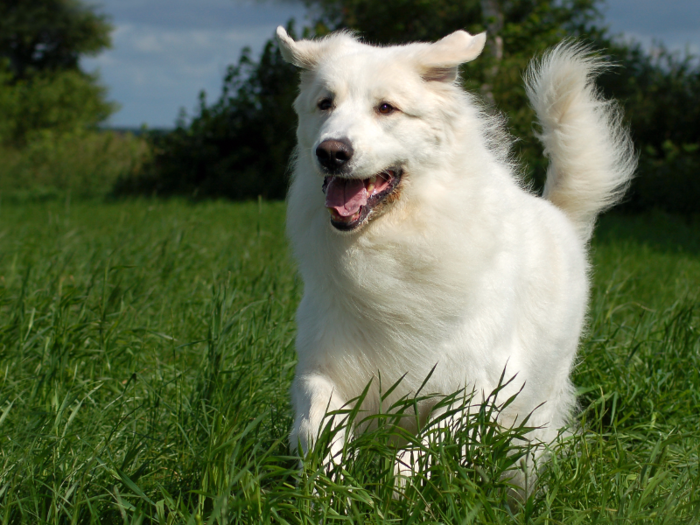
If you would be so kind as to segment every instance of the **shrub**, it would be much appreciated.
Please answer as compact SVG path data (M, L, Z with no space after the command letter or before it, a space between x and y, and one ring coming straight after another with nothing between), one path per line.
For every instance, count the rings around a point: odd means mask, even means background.
M20 79L13 78L6 61L0 64L0 144L26 145L38 136L45 138L47 131L56 136L65 133L73 133L78 130L95 126L108 117L117 108L116 104L105 101L106 88L99 84L96 77L77 70L52 71L33 73L28 78Z
M0 194L3 198L20 199L47 198L67 194L78 197L102 197L108 195L119 178L134 176L140 172L144 164L150 157L150 147L145 139L131 134L121 134L116 132L80 131L58 134L49 130L33 133L33 139L22 147L0 146L0 164L4 168L0 180Z

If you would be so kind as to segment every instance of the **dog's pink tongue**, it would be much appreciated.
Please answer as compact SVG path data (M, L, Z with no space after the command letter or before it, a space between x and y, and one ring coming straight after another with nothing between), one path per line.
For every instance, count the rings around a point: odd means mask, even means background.
M368 197L366 189L363 181L358 179L348 179L340 177L333 177L330 181L326 189L326 207L335 209L340 216L347 217L354 215L362 206L366 205Z

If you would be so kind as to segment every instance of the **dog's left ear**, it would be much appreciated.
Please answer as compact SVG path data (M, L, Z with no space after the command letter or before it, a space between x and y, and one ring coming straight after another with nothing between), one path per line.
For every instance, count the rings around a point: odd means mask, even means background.
M457 77L459 65L473 60L481 54L486 42L486 32L471 36L467 31L459 30L425 47L418 57L419 66L422 70L421 75L427 81L453 82Z

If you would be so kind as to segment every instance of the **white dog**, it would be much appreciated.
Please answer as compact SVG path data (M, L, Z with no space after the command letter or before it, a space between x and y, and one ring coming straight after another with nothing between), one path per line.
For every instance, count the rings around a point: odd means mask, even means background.
M636 166L631 143L614 106L599 97L592 81L601 64L576 45L560 45L528 70L527 91L542 128L541 139L550 162L543 199L524 188L508 158L509 141L498 120L487 116L457 82L459 65L477 58L484 46L485 36L458 31L437 42L387 47L372 47L343 32L315 41L293 41L281 27L276 30L284 59L302 69L300 93L294 105L299 118L298 145L288 200L287 228L304 282L304 295L298 310L297 367L292 391L295 419L290 445L311 448L327 411L341 409L380 374L385 387L403 379L388 401L415 394L429 375L422 393L450 394L460 389L490 394L506 369L506 377L516 376L504 394L521 393L499 416L499 423L510 425L531 413L532 440L549 443L566 424L575 402L570 376L584 322L589 286L586 248L598 213L620 198ZM379 409L379 387L375 380L361 407L369 414ZM432 416L433 400L419 407L423 421ZM336 457L343 443L336 440L329 454Z

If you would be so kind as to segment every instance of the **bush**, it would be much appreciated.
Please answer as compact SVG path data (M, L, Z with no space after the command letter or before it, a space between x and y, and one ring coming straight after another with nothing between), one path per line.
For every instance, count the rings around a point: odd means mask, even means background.
M26 145L38 136L45 137L47 131L56 136L66 133L74 133L78 130L95 126L108 117L116 108L116 104L105 101L106 89L98 83L96 77L76 70L49 71L33 73L28 78L20 79L14 78L6 61L0 64L0 144Z
M45 130L34 134L32 140L22 147L6 146L0 147L0 164L4 167L0 180L0 194L3 198L18 199L48 198L68 194L78 197L106 197L120 178L136 176L150 157L150 146L144 138L113 132L78 132L58 134Z
M106 16L97 12L95 7L78 0L10 0L0 3L0 190L3 198L47 196L64 193L87 197L107 194L118 177L138 170L148 154L148 147L144 141L133 137L97 132L97 125L106 120L118 105L106 100L107 89L99 83L98 76L80 71L79 62L81 57L95 54L110 46L111 27Z
M700 156L697 143L678 145L667 139L659 150L650 145L640 152L640 161L637 176L626 201L623 205L623 209L633 212L656 208L667 212L687 215L700 214Z

